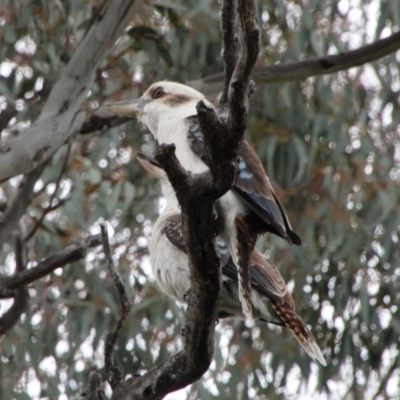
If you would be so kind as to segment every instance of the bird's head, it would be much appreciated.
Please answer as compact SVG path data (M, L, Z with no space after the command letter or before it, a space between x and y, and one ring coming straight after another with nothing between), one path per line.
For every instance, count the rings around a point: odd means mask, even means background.
M157 133L160 123L169 121L172 119L182 119L197 114L196 105L199 101L205 99L204 95L194 89L182 84L174 82L163 81L152 84L139 99L129 100L108 104L105 106L110 110L122 116L136 117L140 121L149 128L153 135L157 138Z

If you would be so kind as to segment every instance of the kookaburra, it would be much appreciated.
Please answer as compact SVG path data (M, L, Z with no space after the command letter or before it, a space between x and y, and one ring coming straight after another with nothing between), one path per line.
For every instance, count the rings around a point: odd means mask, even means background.
M175 193L164 171L157 162L150 156L140 152L139 160L143 167L157 177L161 182L163 195L166 200L166 207L153 226L150 247L150 255L152 271L161 290L168 295L182 303L186 303L185 294L190 290L190 274L188 258L182 232L181 214ZM313 360L318 360L321 364L326 365L325 360L311 332L295 310L294 302L278 269L255 248L251 254L250 282L252 287L251 298L255 318L267 322L287 327L291 330L303 348ZM217 237L216 240L219 250L222 267L223 281L220 305L219 318L236 317L243 317L242 308L238 298L237 271L229 252L223 241Z
M285 239L291 244L301 245L301 239L293 232L284 210L271 187L269 180L257 155L245 139L239 147L238 172L233 188L223 196L216 205L218 212L218 218L221 224L221 234L227 245L234 262L239 272L239 295L242 302L244 314L251 320L251 300L249 274L249 258L259 234L271 232ZM201 173L208 169L204 159L204 146L203 139L197 119L196 105L200 100L208 103L203 94L187 86L173 82L159 82L150 86L139 99L119 102L106 105L109 109L121 115L135 117L147 127L159 143L175 144L177 157L184 168L193 173Z

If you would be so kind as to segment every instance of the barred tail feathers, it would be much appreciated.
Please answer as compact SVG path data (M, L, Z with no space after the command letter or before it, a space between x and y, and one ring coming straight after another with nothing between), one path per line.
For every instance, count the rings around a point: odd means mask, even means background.
M307 327L303 321L297 314L294 310L288 307L284 304L279 304L272 302L273 307L279 316L285 324L292 332L302 347L313 360L318 360L323 366L327 366L326 361L319 347L316 342L314 337L311 331Z

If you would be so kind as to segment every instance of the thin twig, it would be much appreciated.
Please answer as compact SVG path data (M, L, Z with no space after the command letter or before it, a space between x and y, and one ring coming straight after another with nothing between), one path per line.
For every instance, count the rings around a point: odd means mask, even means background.
M87 248L95 247L101 244L101 240L100 235L94 235L87 238L78 240L71 243L58 253L44 260L34 267L17 273L12 276L6 277L0 279L0 291L4 289L13 290L25 285L29 284L51 273L56 269L77 261L85 257Z
M102 243L104 252L106 259L109 272L113 280L119 294L121 305L121 311L113 331L109 332L106 337L105 348L105 366L107 379L112 389L114 389L119 385L123 378L121 372L114 362L113 351L120 332L127 317L131 309L132 304L127 295L123 281L116 268L113 261L108 237L107 225L104 223L100 223Z
M54 211L61 207L70 200L70 196L67 197L63 199L57 199L57 203L52 205L51 207L47 208L47 213ZM39 220L34 217L31 215L29 215L29 217L33 222L33 223L37 224ZM47 231L52 232L44 226L42 224L42 228ZM24 239L25 241L28 239Z
M3 335L11 329L19 321L21 314L25 312L28 304L28 299L29 297L27 288L23 286L15 290L14 301L12 305L0 318L0 335ZM24 255L24 251L23 244L20 238L16 236L15 248L15 252L16 272L19 273L25 270Z
M81 128L79 133L82 135L86 135L92 133L115 127L127 122L132 119L128 117L121 117L115 116L115 114L111 115L107 112L101 112L103 113L95 114L91 115L88 120L85 121Z
M29 241L34 235L48 213L52 211L52 204L55 197L59 188L61 181L66 169L70 153L71 148L71 144L68 144L68 145L65 157L59 174L57 178L54 191L51 196L49 201L49 205L43 211L41 216L32 229L27 235L24 239L25 242Z
M33 189L37 181L41 175L48 162L47 161L25 175L20 184L17 192L14 198L5 211L0 221L0 248L10 237L22 216L31 202L34 196Z

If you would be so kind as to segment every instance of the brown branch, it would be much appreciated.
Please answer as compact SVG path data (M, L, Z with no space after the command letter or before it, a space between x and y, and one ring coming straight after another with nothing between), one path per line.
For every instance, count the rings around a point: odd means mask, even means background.
M71 147L70 143L67 148L66 154L58 176L56 182L54 191L51 196L50 198L48 207L42 211L42 215L41 216L38 220L35 225L27 235L24 239L25 242L29 241L37 231L44 219L47 214L52 211L52 204L60 185L63 174L64 175L69 157Z
M257 84L276 83L299 81L314 76L339 72L371 62L375 61L400 49L400 31L386 38L377 41L354 50L333 55L325 56L287 64L283 64L268 66L259 66L254 69L253 78ZM224 78L224 73L219 73L204 78L187 82L186 84L193 87L198 90L207 95L215 94L221 91Z
M235 139L231 139L231 134L230 127L227 122L226 118L219 118L216 114L214 108L201 101L197 106L198 117L202 132L207 156L208 164L214 179L214 185L218 189L220 196L230 189L236 176L236 168L237 145L240 140L239 138L235 144ZM222 153L226 157L221 157Z
M233 142L227 145L236 144L243 138L247 122L248 106L248 95L250 79L256 63L260 47L260 34L256 20L256 8L254 2L245 0L238 0L238 5L241 29L240 41L241 51L230 84L230 92L228 98L229 105L228 124Z
M233 0L231 1L224 1L222 5L221 16L221 24L223 43L224 73L223 72L224 85L220 101L220 105L227 105L228 103L229 86L235 67L237 56L237 45L236 40L232 40L232 37L236 39L235 34L235 7L237 7L237 0Z
M84 135L104 130L118 126L132 119L128 117L119 117L114 114L110 116L108 112L106 113L102 113L91 115L83 124L79 132L82 135Z
M14 296L14 301L12 305L0 318L0 335L3 335L9 331L19 320L22 313L25 312L28 304L28 299L29 297L27 288L24 286L17 289ZM16 272L20 273L25 270L24 257L23 253L24 251L23 244L20 238L16 236L15 251Z
M105 366L107 379L110 385L113 390L120 384L123 378L122 374L118 367L115 364L113 354L114 347L118 338L119 334L122 329L123 325L127 318L132 306L132 304L127 295L124 284L114 264L111 253L110 246L108 239L108 233L106 223L100 223L102 243L105 256L109 272L119 293L121 305L121 312L117 321L115 328L110 332L107 335L105 343Z
M34 195L33 190L34 186L41 175L47 163L47 161L24 176L20 184L15 197L2 216L0 222L0 248L10 237L17 225L20 219L31 202Z
M80 260L85 257L87 249L95 247L101 244L101 240L100 235L89 236L89 237L72 242L58 253L42 261L35 267L19 272L12 276L6 277L0 279L0 292L3 290L12 290L31 283L51 273L56 269Z
M170 172L168 176L170 182L174 188L176 192L179 200L180 193L184 193L190 190L190 175L181 165L177 159L175 153L175 147L174 143L169 145L161 145L159 150L156 156L156 160L159 161L165 170L169 170Z

